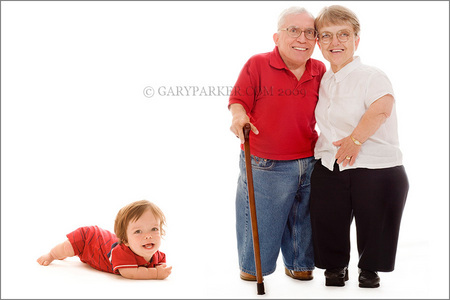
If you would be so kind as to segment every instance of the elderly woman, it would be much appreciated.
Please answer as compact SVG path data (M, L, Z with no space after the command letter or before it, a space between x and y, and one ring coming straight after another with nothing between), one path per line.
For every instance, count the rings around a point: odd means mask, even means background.
M402 162L402 154L399 148L394 92L387 76L380 70L363 64L358 56L353 56L360 41L360 24L355 14L345 7L334 5L322 10L314 22L318 33L318 44L325 59L329 61L331 68L323 75L319 92L319 99L315 112L316 119L320 130L320 135L315 148L315 158L319 160L315 165L311 179L311 201L310 208L314 247L315 267L325 269L325 286L344 286L348 276L348 265L350 257L350 227L354 216L356 222L359 276L359 287L378 288L380 280L378 271L387 272L392 271L394 267L400 224L409 186L407 177Z

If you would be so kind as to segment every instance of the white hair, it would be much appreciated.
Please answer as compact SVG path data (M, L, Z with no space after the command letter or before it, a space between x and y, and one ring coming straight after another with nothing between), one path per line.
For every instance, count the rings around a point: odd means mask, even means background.
M279 30L283 25L287 16L292 15L296 15L305 13L309 15L310 17L314 19L314 16L308 11L304 8L302 7L294 6L289 8L288 8L283 11L282 12L279 16L278 21L278 25L277 30Z

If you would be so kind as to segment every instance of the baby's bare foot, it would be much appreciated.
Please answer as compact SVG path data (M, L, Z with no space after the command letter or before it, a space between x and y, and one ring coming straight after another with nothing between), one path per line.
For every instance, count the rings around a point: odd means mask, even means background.
M47 266L54 260L54 257L49 253L47 254L42 256L37 259L37 261L40 265Z

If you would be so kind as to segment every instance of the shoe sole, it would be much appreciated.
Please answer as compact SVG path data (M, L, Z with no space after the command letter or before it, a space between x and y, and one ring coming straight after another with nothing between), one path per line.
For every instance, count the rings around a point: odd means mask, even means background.
M254 277L248 277L240 275L240 279L246 281L255 281L255 282L257 281L256 277L252 278Z
M370 285L362 284L360 282L359 287L364 288L377 288L381 285L378 283L374 285Z
M342 278L335 278L331 279L327 278L326 279L325 285L328 286L345 286L345 280Z

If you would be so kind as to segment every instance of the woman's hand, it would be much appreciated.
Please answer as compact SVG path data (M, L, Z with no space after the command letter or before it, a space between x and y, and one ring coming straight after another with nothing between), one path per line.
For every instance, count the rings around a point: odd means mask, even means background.
M394 97L388 93L371 104L350 136L347 137L333 143L334 146L340 147L335 157L339 165L342 161L344 168L348 163L351 167L355 162L361 147L361 144L365 142L368 138L374 134L386 120L390 115L392 111L394 102ZM359 145L354 142L352 136L356 138L357 141L359 141Z
M343 163L343 167L346 167L348 163L351 166L355 163L356 159L361 147L355 144L350 136L347 137L337 141L333 142L333 145L337 146L339 148L335 157L337 160L337 164Z

